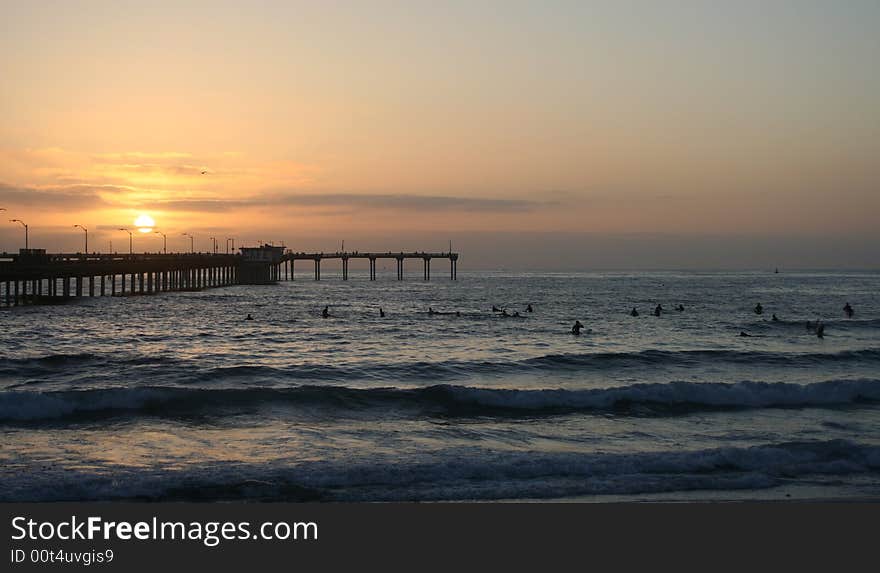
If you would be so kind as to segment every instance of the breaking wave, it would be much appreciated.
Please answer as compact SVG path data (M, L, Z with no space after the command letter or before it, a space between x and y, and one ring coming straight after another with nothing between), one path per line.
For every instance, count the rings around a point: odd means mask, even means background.
M0 501L114 500L137 499L157 501L176 500L353 501L420 501L555 498L574 496L770 488L810 476L827 479L845 475L872 474L880 471L880 447L844 440L775 443L745 447L623 453L573 452L488 452L476 449L452 449L408 459L392 459L378 454L369 459L307 461L291 465L254 465L223 462L196 464L184 470L158 474L142 468L118 469L111 475L85 470L48 475L38 474L0 483Z
M239 408L251 408L266 404L333 408L344 410L414 409L419 413L460 416L538 414L548 415L584 411L654 413L661 414L720 408L825 407L880 401L880 379L846 379L805 384L753 382L723 383L675 382L580 390L556 389L504 389L446 385L435 385L416 389L382 388L359 389L342 386L306 385L283 389L259 387L253 388L219 389L169 387L148 387L46 392L24 391L0 391L0 422L50 420L64 418L138 412L145 415L178 416L221 409L225 412Z

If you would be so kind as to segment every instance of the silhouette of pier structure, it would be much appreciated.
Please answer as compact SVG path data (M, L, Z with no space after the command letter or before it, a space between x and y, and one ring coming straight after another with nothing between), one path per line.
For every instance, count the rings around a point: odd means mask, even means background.
M340 260L342 265L342 280L349 280L349 261L354 260L367 260L369 264L369 280L376 280L377 272L377 261L382 260L395 260L397 269L397 280L404 280L405 261L410 259L421 260L423 280L431 280L431 263L433 259L449 260L449 275L451 280L457 280L457 271L458 253L448 252L345 252L341 251L330 253L287 252L283 257L284 272L285 279L294 280L294 261L312 261L314 266L314 280L321 280L321 262L325 260Z
M394 259L397 264L397 280L404 280L404 262L409 259L422 260L423 280L431 279L431 261L435 259L449 260L450 280L457 280L458 252L355 252L316 253L294 252L284 247L264 245L259 247L243 247L235 254L202 253L144 254L49 254L41 249L22 249L17 253L0 253L0 306L16 306L22 304L49 304L79 297L147 295L173 291L187 291L238 285L272 284L282 280L294 280L294 261L313 261L315 280L321 280L321 263L325 260L340 260L342 264L342 280L349 280L349 261L361 259L369 261L369 280L376 280L378 260Z

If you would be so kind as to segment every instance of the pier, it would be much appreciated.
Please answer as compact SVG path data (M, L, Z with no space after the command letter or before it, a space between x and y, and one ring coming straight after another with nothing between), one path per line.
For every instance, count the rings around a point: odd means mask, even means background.
M349 274L349 261L360 259L369 261L369 280L376 280L377 270L377 260L395 260L397 269L397 280L404 280L405 260L421 260L423 280L431 280L431 262L435 259L449 261L449 275L451 280L457 280L457 271L458 253L448 252L350 252L316 253L292 252L288 251L282 258L285 276L293 280L295 261L312 261L314 266L314 280L321 280L321 261L326 260L340 260L342 264L342 280L348 280Z
M431 260L448 260L450 280L457 280L458 252L350 252L316 253L294 252L284 247L264 245L259 247L243 247L237 254L193 253L158 254L47 254L43 249L22 249L17 253L0 253L0 306L16 306L22 304L50 304L80 297L148 295L172 291L187 291L238 285L272 284L283 280L294 281L295 261L311 261L314 268L314 280L321 280L321 262L327 260L340 260L342 265L341 280L349 280L349 261L361 259L369 262L369 280L376 281L378 260L395 260L397 268L397 280L404 280L405 261L411 260L421 261L422 280L431 280Z

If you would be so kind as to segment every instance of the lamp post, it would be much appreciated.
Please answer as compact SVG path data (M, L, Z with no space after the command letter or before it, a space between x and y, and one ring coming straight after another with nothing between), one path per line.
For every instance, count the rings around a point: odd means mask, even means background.
M25 247L26 251L29 247L28 230L28 225L26 224L22 221L18 219L11 219L10 222L16 222L20 224L24 227L25 231Z
M217 239L214 237L209 237L210 240L212 240L213 254L217 254Z
M77 224L73 226L75 227L73 228L80 228L84 231L85 235L84 253L88 255L88 232L87 228L81 225Z
M130 238L130 255L133 254L133 240L132 233L129 229L125 228L119 228L118 230L127 232L129 234Z
M194 236L189 233L182 233L182 236L189 236L191 241L191 253L194 253Z
M234 254L235 248L235 239L234 237L232 238L228 238L226 239L227 243L227 255L229 252L229 243L231 240L231 249L233 254Z
M167 254L167 235L164 233L158 231L154 231L155 234L159 234L163 236L163 254Z

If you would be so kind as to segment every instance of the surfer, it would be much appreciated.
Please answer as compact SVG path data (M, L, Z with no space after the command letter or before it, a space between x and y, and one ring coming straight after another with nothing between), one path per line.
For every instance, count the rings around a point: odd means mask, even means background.
M253 316L249 313L248 313L245 319L246 320L254 320Z
M494 304L492 307L492 312L502 312L502 310L496 306Z
M676 310L679 312L683 312L685 309L683 305L682 304L678 304L676 307Z
M752 335L745 332L746 331L741 331L739 334L740 337L752 337Z
M379 307L379 313L380 317L385 317L385 315L384 311L382 307Z
M634 317L638 317L639 316L639 312L637 311L636 307L633 307L630 313L630 316Z
M655 307L654 314L655 316L659 317L663 311L662 305L660 304L659 304Z
M578 320L577 319L571 329L571 334L576 335L580 335L581 331L584 327L582 323Z
M818 338L824 338L824 334L825 326L820 321L816 328L816 334Z
M428 313L429 315L433 315L436 314L436 310L435 312L432 307L429 307L428 309Z
M533 308L531 304L528 304L526 308L526 312L531 313L533 312Z
M852 307L848 301L843 308L843 310L847 318L852 318L854 314L854 311Z
M322 318L326 318L325 319L330 317L329 308L329 306L325 306L322 311Z
M762 303L757 303L754 309L754 313L758 315L761 315L763 312L763 306L760 304Z
M779 322L779 319L775 313L773 313L772 316L771 320L774 322Z

